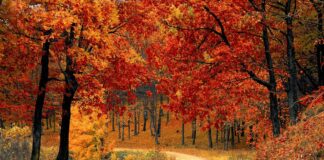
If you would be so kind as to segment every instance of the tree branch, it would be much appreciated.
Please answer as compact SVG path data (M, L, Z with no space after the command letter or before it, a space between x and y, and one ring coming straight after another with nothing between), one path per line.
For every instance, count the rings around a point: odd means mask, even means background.
M221 21L216 15L216 14L211 11L207 6L204 6L204 8L211 16L212 14L212 16L218 24L221 29L221 35L220 35L222 39L223 39L226 44L226 45L230 46L230 44L225 33L225 30L223 25Z
M253 71L247 70L245 64L242 63L241 66L242 64L242 71L243 71L249 74L250 78L256 82L268 88L269 89L273 86L269 83L263 80L256 75Z

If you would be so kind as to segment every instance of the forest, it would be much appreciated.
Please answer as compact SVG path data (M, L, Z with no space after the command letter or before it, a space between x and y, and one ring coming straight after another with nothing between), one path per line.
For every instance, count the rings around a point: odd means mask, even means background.
M324 0L319 0L0 0L0 160L178 160L319 160L324 158L324 39L323 24Z

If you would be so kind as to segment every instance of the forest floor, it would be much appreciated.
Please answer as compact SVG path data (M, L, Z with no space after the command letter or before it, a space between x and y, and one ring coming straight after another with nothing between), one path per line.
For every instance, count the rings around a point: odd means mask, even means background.
M159 152L163 153L167 155L167 157L178 160L208 160L205 158L200 157L187 154L179 153L178 152L166 151L163 150ZM121 148L114 148L115 153L117 151L137 152L148 152L151 150L145 149L137 149Z
M161 151L169 155L176 155L177 159L181 160L181 157L192 156L190 159L194 157L199 158L210 160L225 160L229 159L233 160L238 159L244 160L255 159L255 150L249 148L245 143L244 137L241 138L240 143L235 138L235 146L230 148L229 150L223 150L223 143L215 144L216 135L215 130L212 131L213 141L214 145L212 149L208 148L208 143L207 132L197 128L197 133L196 144L192 146L191 133L191 124L185 124L185 144L181 146L181 121L177 120L173 117L167 125L166 120L162 118L161 135L159 138L159 145L155 145L154 136L151 136L149 125L149 119L147 122L147 130L142 132L143 124L141 121L140 132L138 135L134 136L133 124L131 124L130 137L128 135L128 128L126 127L124 131L124 141L120 140L118 134L118 128L116 124L115 131L112 131L111 123L109 123L107 139L114 147L117 150L125 149L130 150ZM58 146L59 140L59 135L58 131L54 132L51 130L46 130L42 138L42 146L53 147ZM220 136L219 139L220 142Z

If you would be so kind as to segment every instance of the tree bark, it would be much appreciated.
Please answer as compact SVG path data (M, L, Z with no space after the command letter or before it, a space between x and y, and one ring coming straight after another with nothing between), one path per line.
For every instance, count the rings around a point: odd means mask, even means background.
M137 119L137 134L139 134L140 126L140 113L141 113L139 109L137 116L138 116Z
M136 109L134 109L134 136L138 135L137 134L137 116Z
M43 44L43 53L41 61L41 75L39 83L38 93L36 101L34 116L33 127L33 138L32 151L31 160L39 160L40 154L41 137L42 123L41 125L42 117L42 112L45 99L46 91L46 87L48 79L49 67L48 69L49 59L49 53L50 43L51 42L47 41Z
M219 138L218 140L219 134L219 132L217 128L216 130L215 143L218 144Z
M192 145L195 145L196 139L196 131L197 133L196 127L197 129L196 124L196 120L195 118L192 122Z
M143 131L146 131L146 126L148 117L148 113L146 109L144 109L143 118L144 118L143 121Z
M184 140L185 136L184 138L185 134L184 136L185 132L184 134L185 130L184 132L185 126L184 122L182 119L182 123L181 128L182 126L181 135L181 145L184 145L185 143L185 138Z
M208 115L208 120L207 118L209 126L208 131L208 146L209 148L213 148L212 137L212 132L210 124L210 118Z
M60 137L60 143L59 152L57 158L57 160L68 160L69 156L69 130L70 126L71 108L72 102L75 94L78 87L78 83L74 75L73 66L73 62L72 58L68 55L66 55L66 68L64 73L65 81L65 91L63 99L62 108L62 123ZM67 37L66 42L66 47L71 47L73 46L74 36L74 24L72 24L69 37Z
M125 124L124 117L123 115L122 122L122 127L121 140L124 141L124 130Z
M163 111L161 107L159 109L159 114L157 128L157 134L160 138L161 132L161 119L163 115Z
M130 139L130 120L128 120L128 139Z
M232 127L231 125L231 145L234 149L235 143L235 138L234 127L234 123Z
M112 116L112 122L111 120L112 127L112 131L115 131L115 112L113 109L111 116L112 114L111 118Z
M298 92L297 79L297 75L296 62L294 44L293 23L293 18L294 10L292 14L291 11L291 0L288 0L286 4L285 11L286 17L285 19L286 23L286 27L287 33L286 32L287 48L288 68L289 75L288 86L288 101L290 117L290 121L292 125L296 124L297 122L298 108L298 102L297 104L298 99L297 90Z

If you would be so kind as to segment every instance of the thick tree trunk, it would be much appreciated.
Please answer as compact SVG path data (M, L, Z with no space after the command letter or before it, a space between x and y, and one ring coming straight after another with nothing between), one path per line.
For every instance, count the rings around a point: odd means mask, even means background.
M43 45L43 53L41 61L41 76L40 78L38 91L35 108L33 126L33 138L32 151L31 160L39 160L40 154L41 137L42 123L41 125L42 117L42 112L45 99L47 80L48 82L48 76L49 70L48 66L49 62L49 54L50 42L46 41Z
M184 134L185 130L184 132L185 128L185 125L183 119L182 122L181 129L182 127L181 132L181 145L184 145L185 143L185 134L184 136L185 132Z
M293 125L297 123L298 107L298 102L297 104L298 99L297 90L298 92L297 79L297 75L296 62L294 46L294 37L292 27L293 29L293 18L290 12L291 5L289 0L289 2L287 2L286 13L286 19L285 17L286 22L286 26L287 32L286 36L287 42L287 53L289 78L288 83L288 101L290 117L290 121Z
M68 160L69 156L69 130L70 126L71 108L72 102L76 91L78 87L78 83L74 75L73 66L73 62L72 58L68 55L66 55L66 68L64 73L65 81L65 91L63 99L62 110L62 121L60 137L60 141L59 152L57 158L57 160ZM73 24L70 31L70 34L66 41L66 45L67 47L71 47L73 46L74 36L74 24Z
M196 120L195 118L192 122L192 145L195 145L196 139L196 134L197 132L196 127L197 129L196 124Z
M62 111L62 121L60 137L60 143L59 152L57 158L57 160L68 160L69 154L69 134L70 122L71 110L71 106L73 98L74 93L71 94L73 95L66 95L70 93L69 92L65 93L63 100Z
M262 12L263 10L262 17L262 24L264 24L263 27L262 36L264 45L265 55L267 63L268 72L269 76L269 80L270 86L268 89L270 93L269 92L270 106L270 118L272 121L273 134L274 136L278 136L280 133L280 125L278 113L278 107L276 85L276 81L272 58L270 50L270 44L268 35L268 31L266 23L266 0L262 0Z

